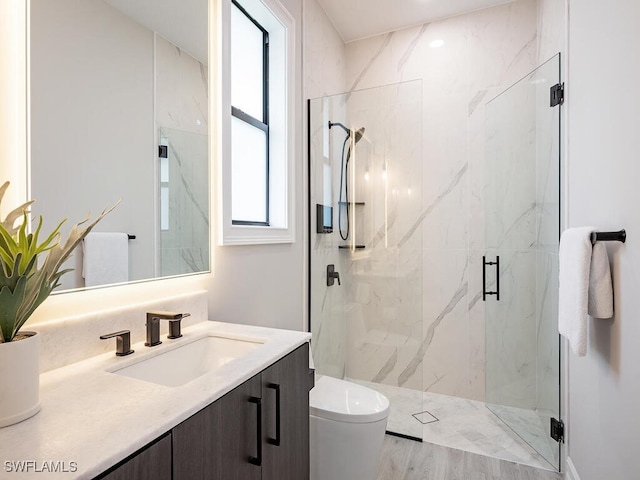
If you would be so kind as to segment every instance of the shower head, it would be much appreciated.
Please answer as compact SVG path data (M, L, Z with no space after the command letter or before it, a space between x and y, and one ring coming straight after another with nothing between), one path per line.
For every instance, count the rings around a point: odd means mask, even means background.
M337 126L341 128L346 132L348 136L351 136L351 130L344 125L344 124L337 122L333 122L329 121L328 124L330 130L333 126ZM355 132L355 143L358 143L363 136L365 131L365 127L362 127L356 131Z

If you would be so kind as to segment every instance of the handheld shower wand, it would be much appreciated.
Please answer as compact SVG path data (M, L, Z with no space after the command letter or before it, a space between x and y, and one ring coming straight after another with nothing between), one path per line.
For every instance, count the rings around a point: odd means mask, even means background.
M349 210L348 179L348 164L350 159L351 149L351 144L347 151L346 161L345 158L345 148L347 143L351 138L352 132L354 136L354 145L358 143L362 138L366 129L362 127L354 132L341 123L328 121L328 125L329 129L335 126L342 128L347 134L342 147L341 162L339 200L338 209L338 224L340 236L343 240L347 240L349 236ZM342 219L342 206L344 206L346 210L346 221L347 219L346 233L343 234L341 217ZM343 190L343 178L344 180L344 187L345 201L342 200Z

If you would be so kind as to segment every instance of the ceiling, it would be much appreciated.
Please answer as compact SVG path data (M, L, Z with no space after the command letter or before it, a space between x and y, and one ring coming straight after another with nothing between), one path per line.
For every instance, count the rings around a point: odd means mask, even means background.
M510 2L515 0L318 0L345 42L349 42L367 37L448 17Z

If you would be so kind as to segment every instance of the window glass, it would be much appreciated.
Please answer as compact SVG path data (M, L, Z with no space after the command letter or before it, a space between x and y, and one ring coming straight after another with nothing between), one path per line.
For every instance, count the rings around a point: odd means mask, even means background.
M268 219L267 212L267 200L268 170L267 163L267 136L266 132L232 116L232 218L234 222L257 222L266 223Z
M232 105L264 123L264 34L237 6L233 5L231 17L231 87Z

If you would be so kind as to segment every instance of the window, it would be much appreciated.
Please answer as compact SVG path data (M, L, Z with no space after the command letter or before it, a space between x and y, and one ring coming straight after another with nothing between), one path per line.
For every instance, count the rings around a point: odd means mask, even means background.
M269 124L268 63L269 33L238 4L234 0L231 15L231 100L232 122L231 126L232 184L232 223L236 225L269 225Z
M218 37L219 81L215 97L221 113L216 145L218 171L219 245L241 245L279 243L291 243L295 241L295 167L296 137L296 112L300 107L300 98L296 96L296 63L301 58L295 47L296 36L295 21L279 0L226 0L219 3L223 29Z

